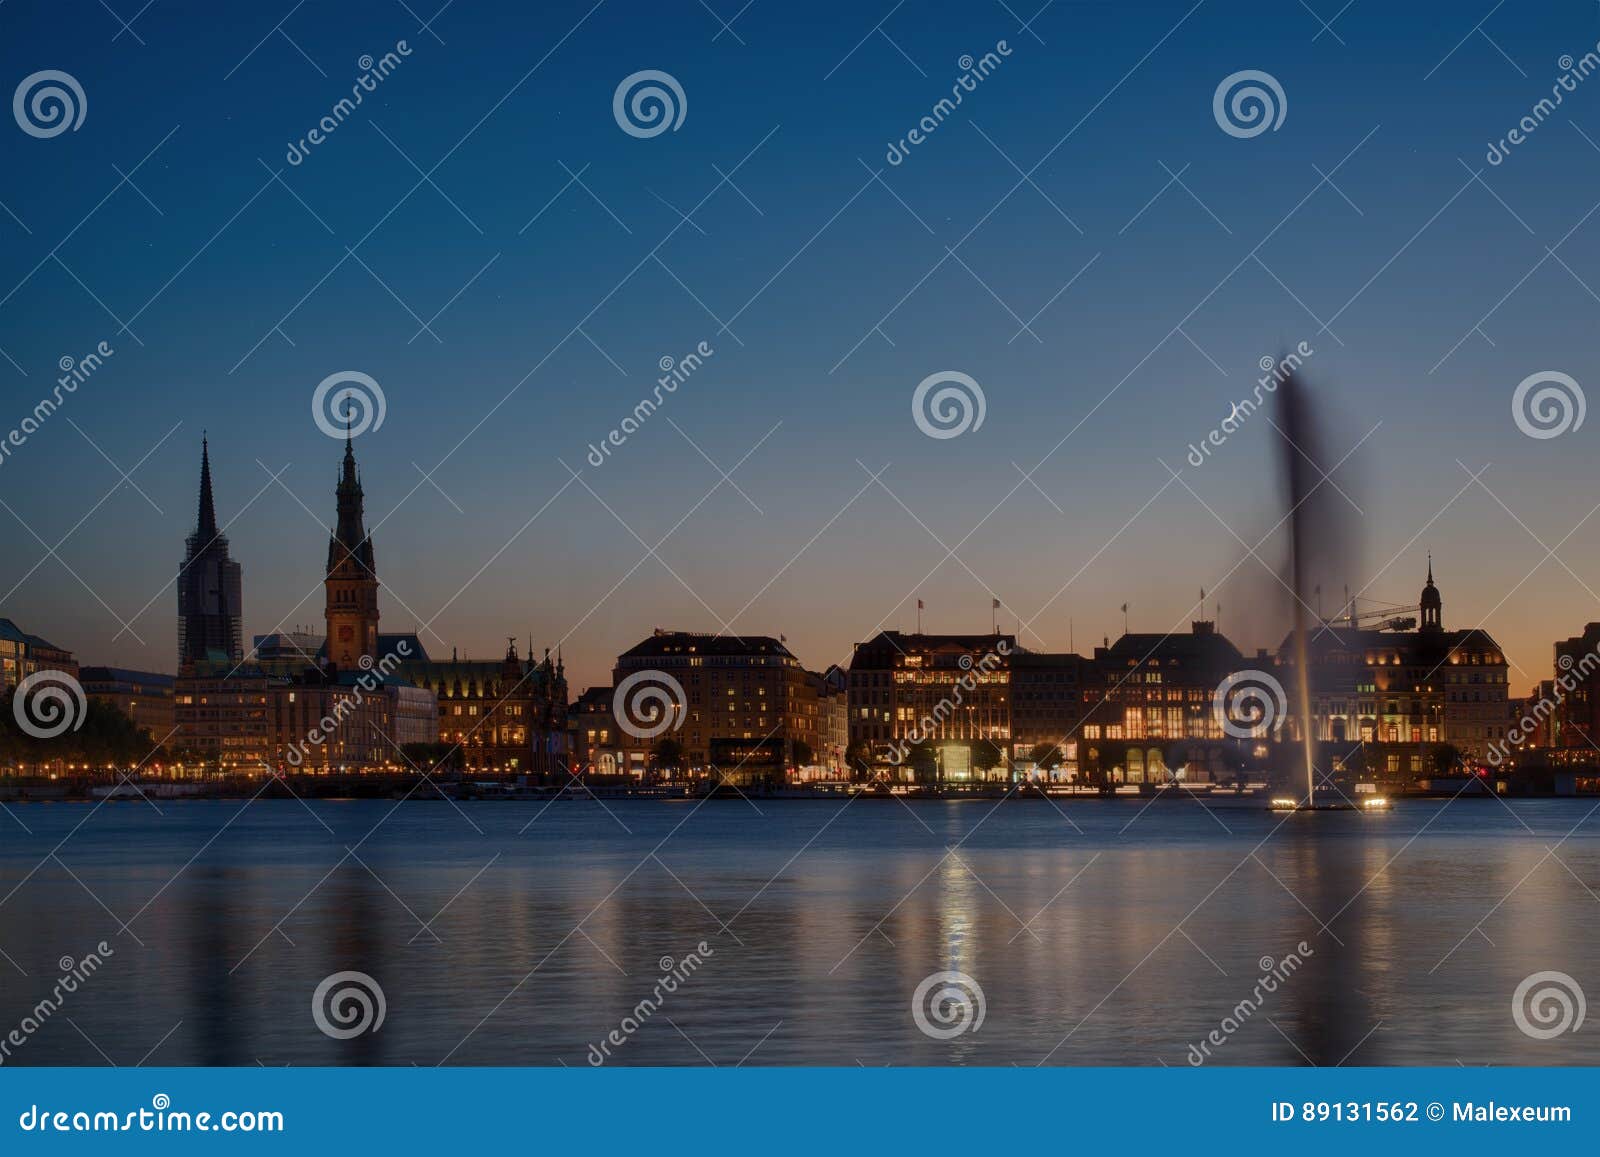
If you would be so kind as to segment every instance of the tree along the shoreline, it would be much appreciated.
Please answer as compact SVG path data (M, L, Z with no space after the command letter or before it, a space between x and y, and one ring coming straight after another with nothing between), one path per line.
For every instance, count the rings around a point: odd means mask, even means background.
M120 708L100 700L87 699L81 725L49 739L37 738L23 730L16 717L13 693L0 700L0 767L44 774L72 765L90 768L123 767L149 762L158 755L158 743L148 730L141 728Z

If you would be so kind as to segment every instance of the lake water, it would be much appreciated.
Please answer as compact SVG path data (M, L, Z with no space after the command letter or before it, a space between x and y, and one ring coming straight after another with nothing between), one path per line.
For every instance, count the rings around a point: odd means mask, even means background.
M1400 802L1389 814L1278 815L1134 801L630 801L535 803L216 801L12 805L0 823L0 1038L52 992L63 956L77 962L104 940L113 953L12 1051L5 1064L193 1064L586 1065L605 1041L613 1064L1186 1065L1213 1029L1210 1064L1600 1064L1600 1023L1542 1041L1521 1031L1512 995L1528 975L1555 970L1600 995L1600 819L1591 800ZM371 975L385 995L382 1028L345 1040L326 1036L313 1018L313 992L326 976L351 969ZM912 1010L919 983L938 972L964 972L982 989L982 1024L943 1039L924 1032ZM630 1019L663 975L693 969L636 1022Z

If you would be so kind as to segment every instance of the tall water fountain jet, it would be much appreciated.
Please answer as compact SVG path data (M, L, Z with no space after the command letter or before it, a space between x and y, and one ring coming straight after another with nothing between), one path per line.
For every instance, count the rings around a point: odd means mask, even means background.
M1301 375L1292 369L1278 385L1277 425L1289 543L1285 586L1291 594L1291 643L1294 662L1293 703L1301 733L1305 794L1301 807L1315 806L1315 727L1311 708L1309 620L1312 603L1324 580L1348 579L1355 568L1355 537L1350 528L1348 514L1354 503L1326 474L1333 465L1322 452L1320 426L1314 413L1313 402ZM1325 626L1318 609L1314 617L1319 631Z
M1298 376L1292 374L1280 385L1278 406L1282 457L1288 505L1290 590L1295 671L1294 688L1296 716L1300 723L1304 761L1307 807L1315 804L1314 738L1312 722L1308 654L1305 617L1308 518L1303 515L1303 508L1312 496L1312 482L1307 478L1308 450L1304 447L1312 432L1307 400L1303 396L1303 386Z

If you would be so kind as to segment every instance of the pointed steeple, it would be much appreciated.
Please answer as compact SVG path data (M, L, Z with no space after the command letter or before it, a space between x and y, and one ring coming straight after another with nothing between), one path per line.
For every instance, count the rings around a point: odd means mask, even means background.
M1432 571L1430 551L1428 558L1428 566L1426 583L1420 595L1421 625L1423 631L1442 631L1442 596L1435 583Z
M207 438L203 432L202 447L202 462L198 514L196 535L203 542L209 541L217 536L217 530Z
M177 583L179 619L178 663L180 671L192 671L196 663L217 658L237 664L242 658L241 567L229 557L229 542L217 526L207 438L203 435L201 472L196 530L186 540L185 558L180 567Z
M353 450L353 435L347 419L347 438L336 494L336 525L330 537L325 587L328 658L335 667L349 671L361 661L377 658L379 611L373 544L364 524L364 498Z
M372 545L364 524L364 497L347 422L347 438L336 495L337 522L330 542L329 563L329 574L334 567L348 558L353 560L359 569L371 573L373 569Z

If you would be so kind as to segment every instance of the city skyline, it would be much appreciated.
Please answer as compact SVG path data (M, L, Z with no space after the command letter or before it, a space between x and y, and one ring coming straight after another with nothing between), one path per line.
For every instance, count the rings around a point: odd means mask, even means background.
M1288 627L1276 631L1260 625L1266 620L1245 613L1246 629L1256 628L1262 639L1234 637L1225 626L1219 598L1202 588L1191 602L1187 616L1180 622L1156 626L1153 630L1138 621L1135 604L1129 603L1112 609L1111 629L1085 638L1079 646L1075 624L1070 624L1067 640L1053 639L1036 630L1016 631L1017 623L1007 621L991 596L979 613L988 616L990 627L948 627L934 618L927 600L910 594L905 601L912 624L882 622L872 631L874 636L883 631L932 636L1015 636L1019 650L1087 656L1129 633L1180 636L1188 633L1194 621L1212 623L1218 634L1233 638L1243 654L1277 653ZM252 589L248 564L232 559L235 605L242 587L244 609L230 662L242 666L253 657L255 640L308 631L313 635L321 630L324 581L321 576L297 606L302 619L283 620L266 627L252 621L248 611ZM807 625L781 622L757 624L742 633L674 622L638 622L619 628L633 641L653 631L684 631L712 636L782 636L809 669L821 671L831 666L847 666L858 645L871 641L871 637L850 642L843 657L814 663L800 654L807 649L803 633ZM215 508L212 458L209 431L203 439L199 495L200 518L184 539L189 553L204 558L220 548L222 558L242 553L228 533L226 522L219 525ZM478 653L430 630L417 631L417 625L387 605L393 630L430 640L441 655L447 650L461 659L492 660L504 655L507 638L526 641L531 647L544 641L530 633L508 635L504 630L492 637ZM1420 610L1417 598L1390 600L1364 596L1350 601L1349 607L1364 618L1381 618L1393 615L1415 617ZM577 688L609 686L613 656L573 655L571 665L576 672L595 670L594 678L579 676L572 681ZM181 610L176 617L178 640L175 645L167 638L168 661L146 669L170 676L181 669L185 620ZM1315 596L1325 624L1336 625L1346 618L1344 598L1326 601L1319 588ZM1511 688L1513 694L1537 693L1539 683L1549 677L1548 665L1528 672L1528 687L1520 692L1514 673ZM169 601L181 606L184 583L191 566L180 558L177 581L170 584ZM1569 632L1544 643L1552 663L1560 645L1598 619L1575 623ZM401 560L390 560L382 570L384 581L372 584L379 609L394 601L384 597L389 575ZM133 670L128 664L111 662L92 647L87 653L69 645L64 648L81 656L87 662ZM351 453L354 442L347 444L340 472L352 480L359 468ZM1431 551L1423 551L1427 587L1433 586L1433 559ZM338 525L345 513L342 509L326 529L337 540L338 534L349 530ZM551 650L570 648L569 640L562 636L549 644ZM67 637L56 625L50 623L43 632L52 636ZM342 506L344 481L335 490ZM226 634L226 625L208 628ZM163 644L153 639L148 646L159 649ZM363 535L361 541L370 552L370 541ZM1392 569L1398 573L1401 569L1397 562ZM1287 610L1282 617L1287 624Z
M1252 418L1195 466L1186 457L1255 387L1261 359L1306 344L1305 376L1332 401L1334 481L1363 512L1350 586L1403 605L1431 548L1458 622L1486 627L1505 645L1518 693L1548 675L1552 646L1600 615L1586 578L1600 563L1587 485L1586 426L1553 440L1526 438L1511 418L1513 389L1544 370L1584 376L1581 336L1600 307L1587 288L1600 97L1581 84L1539 130L1492 162L1485 153L1600 35L1600 16L1579 4L1495 17L1467 41L1412 14L1345 13L1331 37L1314 20L1242 22L1208 5L1158 5L1152 36L1100 11L1043 14L1028 31L1005 12L941 6L930 24L903 10L876 36L839 11L800 31L758 5L737 22L764 54L675 19L566 11L463 19L442 45L396 5L373 3L305 22L266 42L207 27L151 37L149 50L84 42L60 65L94 79L82 128L47 140L5 133L0 158L59 172L61 190L7 189L4 326L14 428L69 358L113 350L0 470L13 542L0 569L5 614L104 664L168 670L172 549L190 531L191 447L204 429L229 465L216 501L245 575L248 634L315 620L316 576L293 544L326 530L327 447L308 410L316 384L347 369L372 376L387 394L385 423L359 439L374 522L388 552L387 621L432 623L432 645L492 657L507 633L566 642L576 686L594 685L643 626L788 633L809 668L824 669L883 627L911 627L920 597L930 630L981 631L995 599L1031 648L1081 650L1122 627L1183 630L1202 586L1243 649L1276 645L1283 623L1257 613L1277 583L1245 550L1276 521L1270 428ZM679 130L640 141L612 119L620 59L647 69L653 55L672 55L690 107ZM917 383L947 370L972 375L987 395L985 422L954 440L928 439L907 412ZM1217 82L1249 66L1276 73L1288 97L1279 129L1239 140L1212 120ZM295 162L285 154L348 88L361 54L382 56L403 39L408 49L355 114ZM955 115L896 160L886 154L965 71L1003 40L1007 48ZM657 388L660 359L703 362L597 467L587 456ZM25 4L2 56L20 80L58 47ZM1062 48L1090 37L1104 47L1073 71L1058 68ZM540 48L523 59L496 59L508 35ZM161 4L143 18L172 33L183 13ZM175 63L201 45L220 67L198 71Z
M1587 1103L1563 1070L1600 1061L1588 1002L1600 979L1600 513L1591 394L1600 395L1600 0L1384 4L1351 0L809 0L284 1L0 0L0 412L0 1066L54 1074L8 1078L19 1132L359 1134L370 1119L439 1114L380 1094L460 1065L486 1074L454 1133L528 1135L522 1099L492 1095L535 1067L634 1107L685 1103L703 1084L683 1069L816 1068L825 1097L887 1068L1078 1068L1080 1098L1145 1067L1167 1114L1099 1113L1102 1134L1148 1149L1202 1079L1208 1132L1236 1142L1392 1132L1494 1146L1483 1125L1572 1127ZM973 1111L939 1113L946 1143L998 1134ZM836 1122L777 1133L780 1148L815 1148ZM418 1151L442 1131L424 1120L391 1149Z

